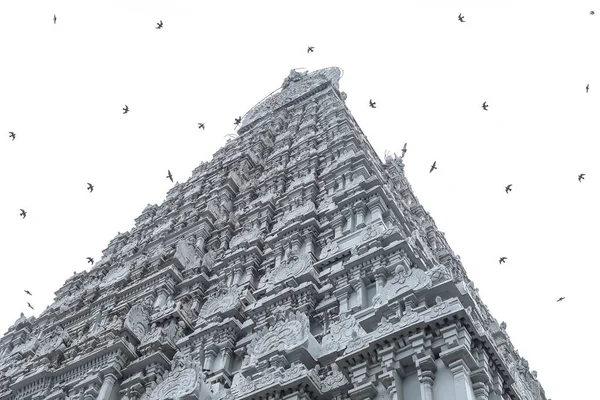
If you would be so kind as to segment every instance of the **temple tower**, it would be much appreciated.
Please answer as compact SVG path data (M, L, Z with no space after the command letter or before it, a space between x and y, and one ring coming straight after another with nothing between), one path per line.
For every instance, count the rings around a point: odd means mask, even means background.
M72 276L56 294L55 302L37 318L21 316L0 341L0 400L32 399L37 400L153 400L174 399L197 400L547 400L535 374L513 348L504 323L498 323L490 314L457 257L413 193L404 173L403 159L393 156L381 161L345 105L346 94L339 90L340 69L329 68L307 73L291 72L279 90L246 113L237 136L214 154L214 158L196 168L190 181L173 186L163 204L146 206L130 231L116 236L104 250L102 259L90 270Z

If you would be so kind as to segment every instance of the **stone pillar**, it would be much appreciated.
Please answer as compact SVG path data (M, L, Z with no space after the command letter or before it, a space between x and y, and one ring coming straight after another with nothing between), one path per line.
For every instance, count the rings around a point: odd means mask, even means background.
M356 229L359 229L365 226L364 218L365 214L365 203L362 201L358 201L355 206L356 214Z
M96 396L96 400L109 400L111 396L113 389L114 385L117 381L118 377L116 373L105 373L104 376L103 382L97 397Z
M205 351L204 357L204 362L203 369L208 370L210 371L213 365L213 363L217 355L217 350L213 349L214 348L210 348Z
M341 214L337 214L333 219L331 223L331 224L334 229L335 234L334 237L337 238L341 236L342 234L342 223L343 217Z
M244 268L240 261L233 267L234 274L233 277L233 284L236 285L238 284L241 279L242 275L243 277Z
M465 361L460 359L449 364L448 366L451 370L454 377L454 384L455 400L475 400L471 392L471 387L469 381L470 370Z
M434 357L429 354L417 359L417 355L414 356L418 374L418 379L420 383L421 395L421 400L433 400L433 386L435 378L435 373L437 368ZM417 349L416 353L423 355L425 349L421 348L422 349ZM421 343L422 339L416 341ZM415 341L413 343L413 347L415 346Z
M371 212L371 217L372 215L371 221L376 221L382 218L382 206L378 197L377 197L366 203L369 208Z
M345 208L341 212L345 219L345 221L342 227L342 234L346 234L350 232L351 230L352 213L350 209L349 208Z

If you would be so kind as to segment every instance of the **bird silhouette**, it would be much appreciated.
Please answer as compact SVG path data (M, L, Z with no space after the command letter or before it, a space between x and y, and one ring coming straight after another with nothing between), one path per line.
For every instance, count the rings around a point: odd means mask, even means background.
M157 22L157 26L156 29L161 29L163 28L163 24L162 19L161 22L160 20L158 24Z
M240 125L241 123L241 116L237 118L235 118L235 122L234 123L236 127Z
M9 137L12 138L13 142L14 140L16 136L17 135L13 132L9 132Z
M199 127L199 129L200 129L204 130L205 128L205 124L203 123L198 123Z
M309 46L307 50L307 53L314 52L314 47Z
M168 175L166 177L172 181L170 182L173 182L173 178L171 173L169 169L168 171Z
M465 22L464 20L464 16L461 15L463 14L459 14L458 19L460 22Z
M561 297L556 301L558 302L562 301L566 298L565 297Z
M430 173L433 172L434 169L437 169L436 165L436 161L435 160L430 169Z
M20 217L21 215L23 219L26 217L27 213L25 210L21 209L20 208L21 214L20 212Z
M509 191L512 191L511 186L512 188L512 184L510 184L506 186L505 189L506 193L508 194Z
M91 191L90 192L90 193L93 192L94 188L94 186L90 183L88 181L87 186L88 184L87 190Z
M487 102L485 101L482 106L482 108L486 111L487 111L488 105L486 104Z
M402 155L401 157L403 158L407 150L407 143L405 143L401 151L402 151Z
M580 183L583 179L585 179L584 176L585 178L585 174L579 174L578 179Z
M28 307L32 309L33 311L34 309L28 301L27 303Z
M369 100L369 106L372 108L376 108L376 103L371 100Z
M499 264L505 263L505 260L508 258L506 257L500 257L499 262Z
M56 23L57 18L55 14L53 19L54 23L55 25Z
M25 293L31 296L32 296L31 292L27 291L29 290L24 290Z
M123 114L125 114L129 112L129 108L126 104L125 107L123 109Z
M88 263L91 264L95 263L94 262L94 259L92 257L88 257L86 258Z
M586 93L590 92L589 91L589 84L587 84L586 87Z

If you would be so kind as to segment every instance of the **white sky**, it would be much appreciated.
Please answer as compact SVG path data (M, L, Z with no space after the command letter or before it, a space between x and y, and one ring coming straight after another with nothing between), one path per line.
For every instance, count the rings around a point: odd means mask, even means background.
M317 69L336 65L345 71L339 87L348 94L347 105L380 156L387 149L398 152L407 141L406 172L414 191L463 262L495 318L506 321L514 345L537 373L549 399L589 398L589 381L579 385L581 370L595 369L600 350L593 344L598 272L594 247L599 237L600 168L597 164L600 94L600 58L597 54L600 22L592 1L411 1L395 2L301 1L82 1L1 0L0 7L0 251L2 258L0 281L0 331L4 333L20 314L37 315L53 301L54 293L74 271L87 270L86 256L100 260L101 252L118 232L128 231L147 203L161 203L172 184L164 177L168 168L181 183L201 161L208 161L234 130L233 120L281 85L291 68ZM86 181L97 186L92 194L86 191ZM29 212L25 221L18 216L21 207ZM439 169L430 174L429 167L435 159ZM503 186L513 183L513 192L507 195ZM377 102L377 110L367 107L370 98ZM18 134L14 143L7 137L10 130ZM584 183L577 182L578 173L587 173ZM483 100L490 104L487 113L480 108ZM499 256L507 256L507 264L498 265ZM457 22L458 13L464 14L466 23ZM26 287L35 295L31 299L23 293ZM315 46L314 54L305 52L308 45ZM205 122L206 131L199 130L197 122ZM165 29L154 29L160 19ZM125 103L131 113L121 114ZM26 308L29 300L36 311Z

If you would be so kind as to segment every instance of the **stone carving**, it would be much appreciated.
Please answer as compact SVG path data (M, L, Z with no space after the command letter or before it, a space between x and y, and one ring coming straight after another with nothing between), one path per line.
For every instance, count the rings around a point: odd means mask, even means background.
M214 265L216 260L216 251L214 247L211 247L207 253L203 256L202 262L202 266L204 266L211 270Z
M373 333L374 338L375 337L380 337L385 335L393 331L394 331L394 325L387 320L388 319L382 316L382 318L377 328Z
M130 256L137 248L139 244L139 234L137 234L132 238L130 239L129 243L122 247L121 251L120 249L120 254L123 256Z
M184 269L188 269L194 267L198 265L197 250L194 245L194 236L190 236L186 239L180 239L177 244L175 253L174 258L180 262Z
M130 273L130 266L128 263L117 268L111 269L100 284L100 288L105 288L114 284L115 283L128 277Z
M298 218L303 218L304 215L316 210L316 205L311 201L309 201L304 204L300 206L298 206L291 210L285 213L277 223L272 227L272 233L280 229L284 226L288 224L292 221Z
M313 262L311 257L306 254L290 253L292 254L287 254L280 264L273 270L268 278L269 282L274 284L290 277L298 277L306 273L311 270Z
M427 271L426 274L427 278L431 281L431 285L432 287L444 282L452 280L452 274L448 268L443 264L439 264L432 269Z
M344 375L340 370L337 364L333 362L331 369L332 369L331 373L322 380L322 384L321 391L322 393L326 393L335 389L343 386L349 383L348 379Z
M156 228L154 230L152 234L152 238L155 239L160 239L165 237L172 229L175 224L175 222L174 218L169 218L168 220L164 222Z
M229 243L229 248L233 250L240 246L244 244L252 241L259 237L261 232L259 228L245 226L242 232L232 238Z
M322 341L322 354L328 354L335 351L340 351L347 347L350 342L352 342L362 345L362 341L361 339L367 336L366 331L359 325L354 316L348 313L342 313L338 321L330 325L327 333Z
M253 392L257 390L276 385L283 385L288 382L307 375L320 390L321 388L321 383L320 379L314 370L308 370L304 364L296 363L290 366L287 370L280 366L274 367L270 367L253 380L249 376L245 378L239 374L235 376L232 385L232 391L236 393L240 396Z
M205 377L200 364L192 359L188 356L179 352L174 355L172 365L172 369L162 381L149 393L145 393L140 400L165 400L169 399L178 400L211 400L210 390L204 381Z
M377 237L383 230L382 226L378 224L370 224L363 228L360 239L362 242L366 242Z
M412 268L401 262L396 268L394 273L390 279L386 283L381 292L376 297L374 300L374 305L380 305L398 296L411 290L415 292L427 287L430 283L430 281L422 270L416 268Z
M430 318L435 318L446 313L448 310L448 303L444 302L440 296L435 297L436 305L432 307L432 308L430 312Z
M261 331L257 332L257 335L248 346L248 354L251 361L257 360L262 357L276 351L287 352L303 344L308 340L310 333L309 319L304 313L288 311L285 319L279 319L273 327L269 328L265 328Z
M148 298L144 303L134 305L129 311L125 319L125 326L141 341L148 332L149 328L150 320L150 316L152 309L151 302Z
M340 251L339 245L336 240L334 243L331 238L327 238L327 244L321 251L319 259L322 260Z
M218 312L228 310L234 308L238 304L241 291L239 287L235 286L227 288L222 280L218 290L207 299L200 311L199 316L206 319Z
M63 327L58 326L55 331L48 336L42 339L36 353L39 356L43 356L48 354L58 349L62 346L66 348L69 338L68 332L62 328Z
M407 303L405 311L403 314L399 309L397 313L400 318L399 325L401 327L409 325L415 322L419 319L419 314L413 311L411 305Z
M298 186L299 186L313 182L316 178L316 173L312 172L304 176L298 178L293 181L288 188L288 191Z

